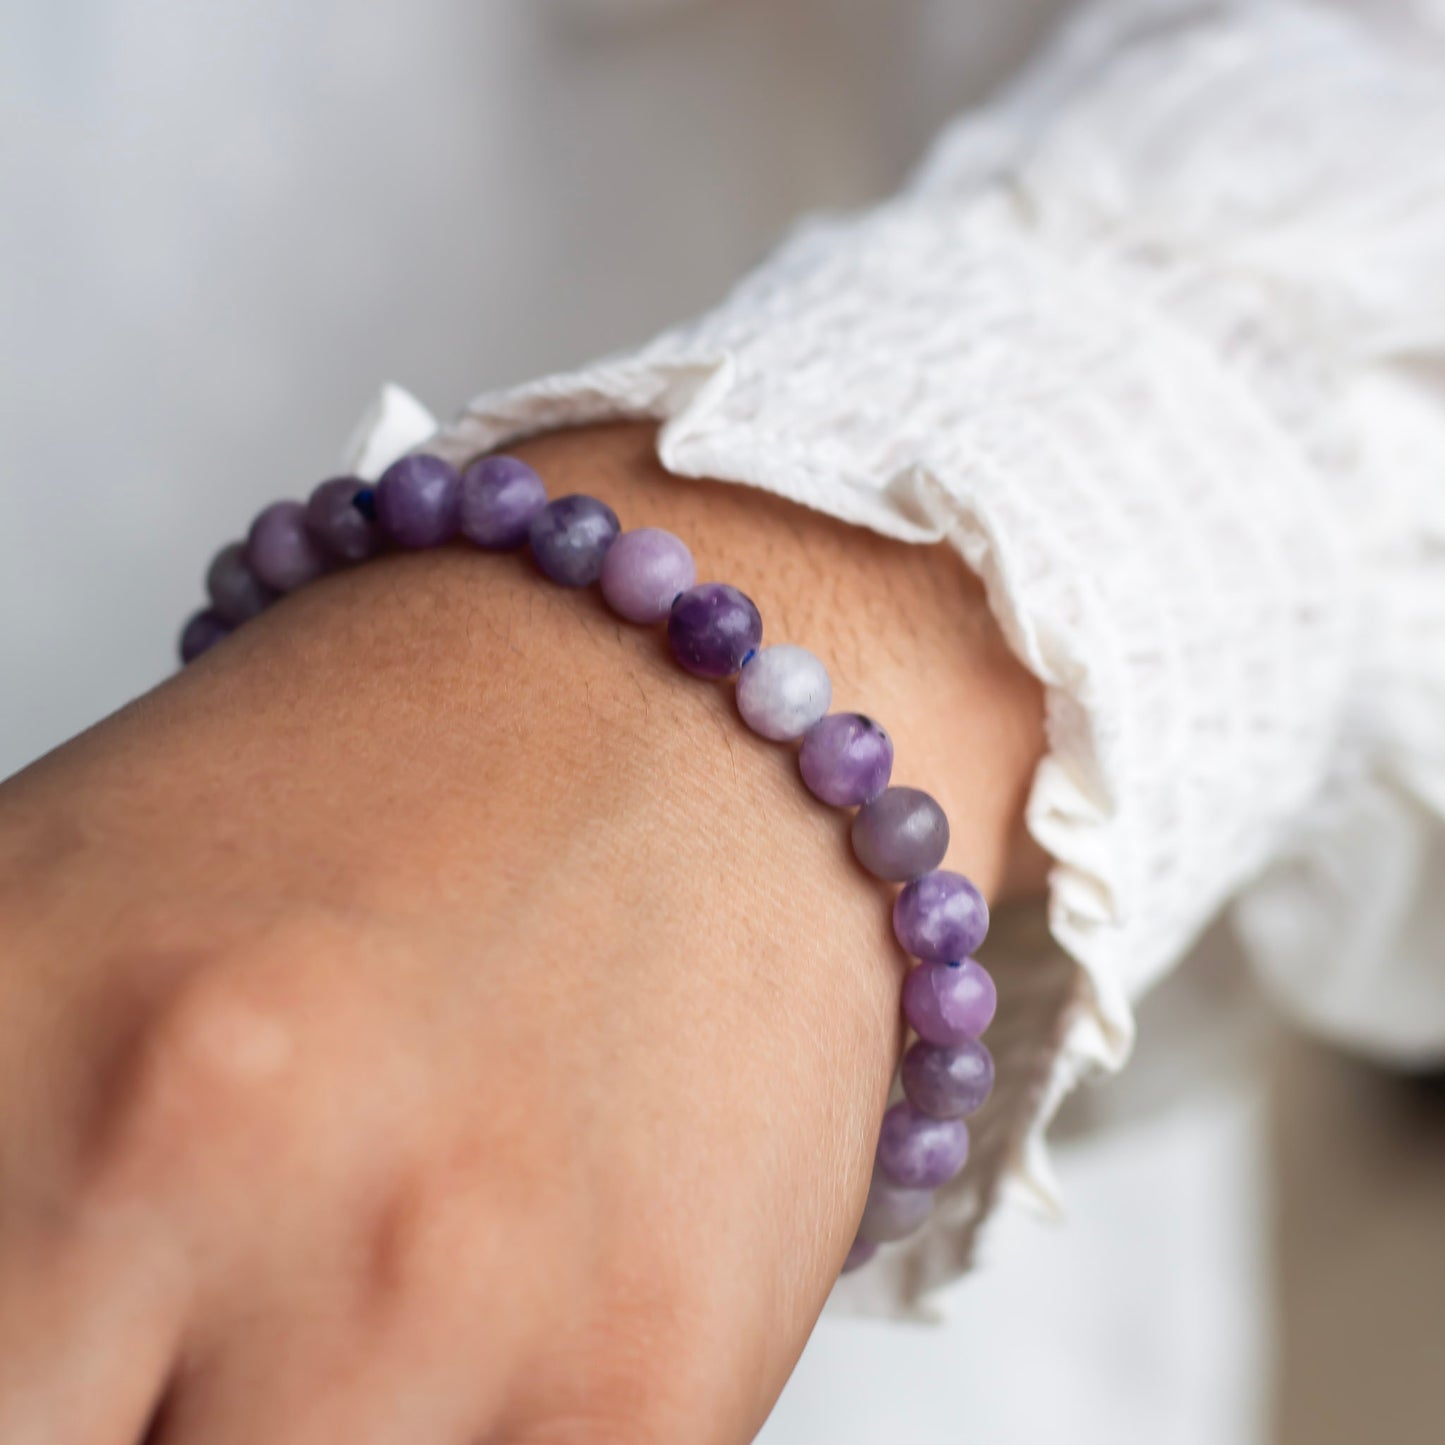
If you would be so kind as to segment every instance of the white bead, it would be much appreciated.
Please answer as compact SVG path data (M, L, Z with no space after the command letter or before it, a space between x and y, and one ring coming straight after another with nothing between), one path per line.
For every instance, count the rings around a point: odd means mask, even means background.
M816 656L800 646L782 644L761 649L743 668L737 684L738 709L747 725L760 735L777 741L799 737L827 713L831 700L831 683L826 669Z

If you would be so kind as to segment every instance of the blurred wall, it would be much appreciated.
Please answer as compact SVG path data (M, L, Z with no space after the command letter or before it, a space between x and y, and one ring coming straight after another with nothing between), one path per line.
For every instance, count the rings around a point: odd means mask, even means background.
M805 208L860 203L893 187L939 121L1008 74L1059 7L1059 0L968 6L938 0L324 0L0 0L0 776L18 767L165 676L209 555L271 497L299 493L335 466L341 446L381 380L396 379L444 414L475 391L623 345L708 304Z

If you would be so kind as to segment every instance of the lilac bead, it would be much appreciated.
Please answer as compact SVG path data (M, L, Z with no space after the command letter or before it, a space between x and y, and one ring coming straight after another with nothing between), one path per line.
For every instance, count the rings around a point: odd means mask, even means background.
M858 1238L874 1245L901 1239L915 1231L926 1219L931 1211L933 1199L932 1190L901 1187L879 1172L875 1171L865 1207L857 1232Z
M373 517L356 504L358 496L368 491L366 484L357 477L343 476L323 481L313 491L306 505L306 525L311 536L324 552L339 562L358 563L371 557L378 549L381 539Z
M737 686L737 701L741 717L753 731L766 738L782 741L801 736L824 716L831 700L831 680L822 662L809 650L788 643L761 649L743 667Z
M318 577L326 568L326 558L309 534L305 524L306 510L301 502L287 500L274 503L263 510L253 522L245 547L245 561L263 583L281 593L293 591Z
M939 1046L957 1047L985 1032L995 1013L997 1002L996 989L990 976L976 961L969 959L957 965L929 962L919 964L908 975L903 986L903 1010L909 1025L925 1042Z
M197 613L190 618L185 626L180 641L180 655L183 664L188 664L228 635L233 628L214 610L206 610Z
M892 909L895 937L906 952L918 958L938 962L956 962L973 953L985 939L989 923L988 905L970 880L956 873L939 870L917 878L900 891Z
M749 654L761 646L762 619L755 605L745 594L727 584L709 583L689 588L675 602L668 617L668 640L675 658L687 671L704 678L722 678L736 674Z
M446 543L457 531L460 480L454 468L441 458L425 454L413 454L401 458L386 469L377 483L375 495L378 522L384 534L402 547L413 549L431 548Z
M547 503L545 487L535 470L516 457L500 455L481 458L473 462L463 471L460 481L459 521L461 533L478 546L488 550L515 550L526 541L532 523Z
M220 550L207 572L206 587L214 612L232 626L251 620L275 600L277 593L265 585L246 562L244 544L233 543Z
M932 1189L955 1177L963 1168L969 1153L969 1129L961 1119L938 1119L918 1110L912 1103L904 1101L890 1107L884 1117L877 1149L877 1168L894 1183L913 1189Z
M985 1103L993 1087L995 1072L994 1062L988 1048L975 1038L970 1038L955 1047L939 1047L920 1040L911 1045L904 1057L901 1073L904 1091L910 1102L924 1113L938 1119L960 1118L974 1113Z
M868 1241L860 1239L855 1239L841 1267L841 1273L849 1273L865 1265L876 1255L878 1246Z
M696 567L688 547L672 533L656 528L642 528L622 534L607 552L601 571L601 590L610 607L626 620L641 624L657 623L667 617L674 601L696 582Z
M949 825L942 809L930 795L915 788L891 786L861 808L853 820L851 833L854 852L864 867L878 878L895 882L913 879L936 868L946 853L949 840Z
M554 582L568 587L586 587L599 580L606 553L618 537L621 525L612 509L593 497L573 493L548 503L534 519L529 530L529 539L533 557L541 571Z
M842 807L864 804L879 795L888 785L894 754L893 743L884 729L872 719L857 713L838 713L823 718L805 733L799 756L800 771L807 788L824 803Z

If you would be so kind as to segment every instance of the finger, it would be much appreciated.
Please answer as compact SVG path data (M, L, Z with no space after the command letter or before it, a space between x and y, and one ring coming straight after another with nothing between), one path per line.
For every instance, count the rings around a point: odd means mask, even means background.
M142 1435L165 1385L181 1330L184 1292L176 1260L149 1237L146 1226L113 1217L72 1227L20 1217L0 1223L0 1440L6 1445L132 1445Z

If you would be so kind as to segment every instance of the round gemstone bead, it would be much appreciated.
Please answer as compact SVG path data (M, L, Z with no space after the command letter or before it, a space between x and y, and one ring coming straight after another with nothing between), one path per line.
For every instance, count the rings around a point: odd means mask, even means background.
M612 509L596 498L574 493L550 502L536 516L529 529L529 539L533 557L541 571L554 582L568 587L586 587L599 580L605 555L620 533L620 523Z
M675 658L687 671L704 678L723 678L737 673L749 655L761 645L762 619L753 601L737 589L717 582L691 587L675 600L668 619L668 640Z
M831 682L825 666L813 653L797 645L781 644L761 649L744 665L736 687L739 712L749 727L763 737L779 741L800 737L824 716L831 700Z
M989 974L976 961L969 959L957 965L927 962L919 964L908 975L903 986L903 1010L909 1025L927 1043L947 1047L958 1047L984 1033L996 1012L997 998L995 986Z
M366 484L357 477L343 476L323 481L314 489L306 505L306 524L311 537L331 557L341 562L358 563L371 557L380 546L380 535L373 518L357 505L357 497L368 490Z
M601 571L601 590L609 606L623 618L639 624L657 623L665 619L678 596L696 583L696 567L690 551L680 538L663 529L642 528L622 534L607 552Z
M309 534L305 524L306 509L300 502L287 500L271 504L258 515L252 525L245 547L245 562L263 583L279 592L293 591L318 577L326 568L326 558Z
M955 1047L939 1047L920 1040L911 1045L904 1057L901 1073L904 1091L908 1099L919 1111L938 1119L961 1118L975 1113L988 1098L994 1084L995 1068L991 1054L985 1045L975 1038L969 1038Z
M461 533L478 546L488 550L514 550L527 541L530 526L547 502L544 484L534 469L515 457L500 455L481 458L467 466L460 478L459 523Z
M265 585L246 562L244 544L233 543L220 550L207 572L206 587L215 613L232 627L252 619L273 602L278 594Z
M891 774L894 752L892 741L886 731L872 719L858 713L839 713L824 717L806 732L799 754L799 766L806 787L823 802L842 807L866 804L885 790Z
M969 1150L968 1126L960 1119L938 1119L925 1114L908 1101L902 1101L889 1108L884 1117L877 1149L877 1168L894 1183L913 1189L932 1189L955 1177L965 1165Z
M851 837L855 854L867 870L883 880L900 881L916 878L936 868L946 853L949 840L949 825L942 809L929 794L910 787L889 787L861 808L853 820Z
M975 886L966 878L954 872L938 870L916 878L898 893L892 913L895 936L905 952L921 959L938 962L955 962L972 954L983 941L988 931L989 915L987 904Z
M878 1246L861 1238L855 1239L841 1267L841 1273L848 1273L861 1267L866 1264L876 1255Z
M932 1191L907 1187L896 1184L880 1172L875 1171L857 1233L859 1239L875 1245L900 1239L915 1231L927 1218L931 1210L933 1199Z
M401 458L385 470L374 489L378 522L384 534L400 546L411 549L423 549L440 545L453 538L457 529L460 480L454 468L442 458L425 454L412 454Z
M197 613L189 619L181 635L179 650L183 664L188 664L228 635L233 628L214 610L206 610Z

